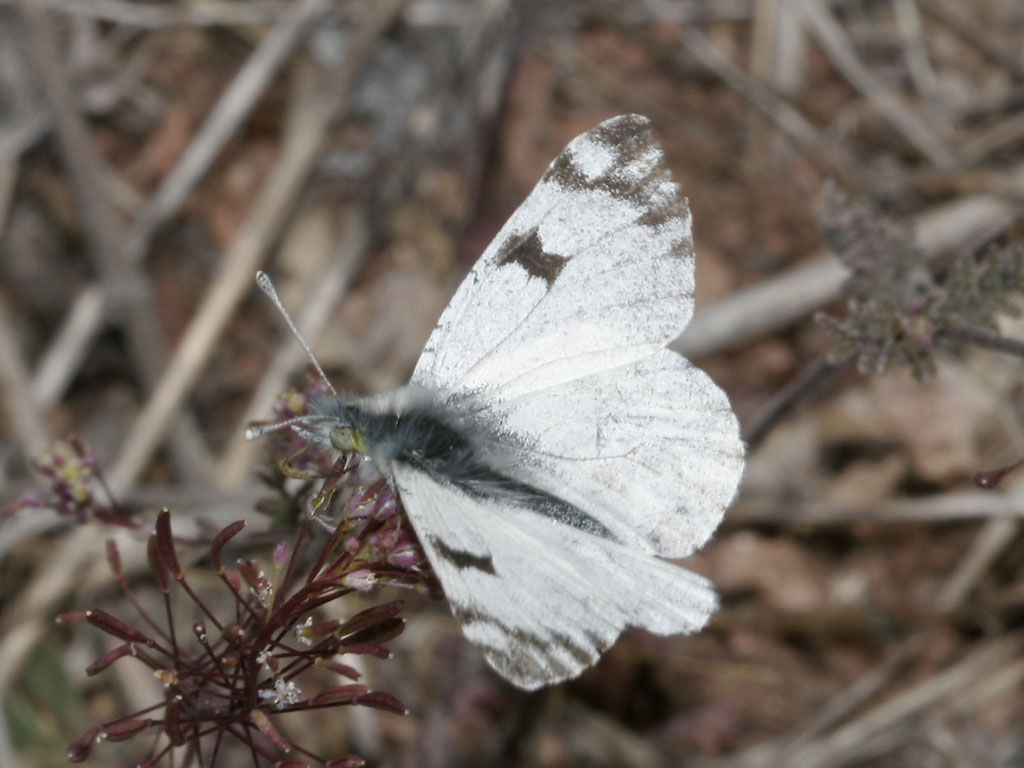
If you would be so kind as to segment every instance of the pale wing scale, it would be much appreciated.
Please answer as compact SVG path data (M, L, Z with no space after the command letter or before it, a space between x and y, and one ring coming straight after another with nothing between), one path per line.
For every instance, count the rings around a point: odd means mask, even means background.
M496 388L512 391L525 385L524 374L552 385L591 372L630 363L662 347L687 324L692 313L694 279L689 210L665 166L663 155L647 119L634 114L611 119L571 141L478 261L442 315L419 360L411 381L439 392L459 393Z
M653 557L545 518L506 499L475 497L405 464L396 464L392 471L406 510L468 639L480 647L491 666L521 688L532 689L573 677L593 664L627 626L641 627L662 635L700 630L716 608L716 597L704 578ZM466 544L472 551L458 549Z

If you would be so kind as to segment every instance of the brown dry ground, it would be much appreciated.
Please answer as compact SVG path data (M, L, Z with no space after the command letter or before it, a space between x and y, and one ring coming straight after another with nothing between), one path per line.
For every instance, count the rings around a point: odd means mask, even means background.
M96 284L116 297L119 261L100 254L118 248L283 9L275 3L237 3L266 11L261 23L199 25L186 11L205 2L146 6L182 13L148 28L123 23L117 2L102 17L60 4L28 24L17 4L0 3L0 54L18 66L4 77L6 130L22 129L0 156L0 299L6 327L2 456L7 498L29 487L24 458L50 438L74 432L88 441L114 473L172 349L188 337L214 286L242 285L223 322L199 337L206 357L170 412L182 439L161 422L143 465L120 476L142 515L162 504L219 521L251 516L252 486L226 469L252 395L278 351L292 345L274 312L248 283L255 263L274 273L288 307L309 306L332 258L353 263L340 297L326 300L327 321L313 346L340 389L374 391L404 381L436 316L475 257L567 139L618 112L649 115L694 212L699 311L822 258L815 218L823 181L846 172L848 189L896 219L910 219L948 204L994 205L999 215L948 213L945 249L1011 230L1022 200L1024 13L1014 0L810 2L835 26L800 26L784 2L489 3L411 0L400 20L375 33L345 33L363 21L357 3L348 3L258 91L253 108L126 272L145 286L143 308L117 297L46 404L36 398L39 370L85 288ZM462 638L444 606L413 598L393 659L367 664L372 685L402 697L409 716L355 709L290 723L294 739L360 752L373 766L1024 766L1024 578L1019 477L988 493L972 490L975 471L1011 462L1024 452L1019 359L987 350L943 354L937 375L920 383L899 367L877 377L842 374L808 397L752 453L740 497L711 544L688 564L717 583L723 606L706 631L688 639L630 632L579 680L528 697L498 680ZM0 595L7 729L2 765L59 765L65 744L85 728L135 704L130 675L83 680L82 669L100 650L86 629L16 638L60 610L100 602L124 609L94 566L101 543L61 574L52 556L71 533L60 526L42 533L7 524ZM829 342L807 312L780 321L796 294L753 318L762 328L697 360L729 394L742 423L748 426ZM261 254L244 268L244 285L221 271L274 176L287 173L284 140L309 93L317 105L339 97L342 119L319 136L309 166L279 205L280 223L256 235ZM56 36L57 63L85 132L74 144L34 49L45 34ZM702 62L688 31L767 89L773 120ZM942 140L952 159L927 154L885 107L890 97ZM165 346L150 378L130 326L148 321ZM318 76L362 34L371 46L354 75ZM848 68L821 29L839 31L860 70ZM803 118L812 133L780 129L787 108ZM111 214L112 225L76 196L83 187ZM92 170L76 171L68 153L94 152ZM106 746L91 765L134 753ZM1020 324L1008 318L1002 332L1019 336ZM54 571L57 586L38 587Z

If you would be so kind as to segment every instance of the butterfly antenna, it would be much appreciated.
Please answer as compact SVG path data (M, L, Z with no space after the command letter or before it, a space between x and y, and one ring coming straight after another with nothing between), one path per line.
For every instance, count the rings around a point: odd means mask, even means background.
M258 271L256 277L257 284L264 293L269 297L288 325L291 331L306 352L319 376L333 396L338 397L337 392L326 376L310 347L300 333L288 312L285 308L278 295L269 276L264 271Z
M244 434L246 440L256 440L269 433L287 428L297 424L302 425L307 425L310 421L310 416L306 415L292 418L285 421L269 424L257 424L248 426Z

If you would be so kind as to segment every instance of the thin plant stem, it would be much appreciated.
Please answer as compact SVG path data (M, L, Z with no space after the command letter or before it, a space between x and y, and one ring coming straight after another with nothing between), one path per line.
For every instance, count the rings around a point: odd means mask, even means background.
M946 340L963 343L1003 352L1024 358L1024 341L1006 337L983 328L965 325L952 325L944 328L940 331L941 337Z
M747 432L746 439L750 451L754 450L781 421L800 403L824 387L834 376L850 367L855 356L851 355L835 364L824 355L813 361L768 404L757 417Z

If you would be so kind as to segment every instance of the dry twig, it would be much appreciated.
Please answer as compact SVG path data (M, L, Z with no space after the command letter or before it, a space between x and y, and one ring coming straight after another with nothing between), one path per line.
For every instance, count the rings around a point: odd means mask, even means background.
M1012 635L987 642L958 663L887 699L853 720L824 735L790 749L790 739L782 741L778 750L754 749L738 757L714 762L715 768L758 768L762 766L789 765L804 768L822 768L826 766L841 766L871 756L879 744L928 708L955 701L968 690L973 690L981 680L987 683L989 673L1009 662L1020 653L1021 637ZM875 674L881 678L887 678L887 662ZM914 637L909 643L919 644L919 638ZM857 698L850 690L849 696L851 701ZM866 688L875 687L860 683Z
M14 334L16 326L10 322L9 312L5 302L0 301L0 401L14 432L29 454L37 454L49 444L50 436L38 408L34 404L29 374Z
M407 0L391 0L373 7L369 16L356 31L341 71L300 99L283 140L280 156L268 176L250 212L225 252L221 270L184 335L167 368L167 373L146 404L123 443L120 455L109 475L109 481L116 494L132 484L144 468L158 445L167 426L202 369L236 306L253 285L253 276L267 249L277 236L296 195L318 156L329 127L350 97L352 83L380 37L401 11Z
M748 75L734 64L699 31L692 27L681 27L680 33L687 50L706 68L719 77L766 117L827 173L835 176L847 187L865 191L870 189L868 181L859 170L855 160L841 147L829 141L796 109L773 91Z
M176 213L227 143L236 133L274 77L290 58L297 45L304 39L314 24L332 5L331 0L302 0L291 6L253 52L227 88L171 172L138 214L126 236L125 258L134 262L142 258L156 229Z
M315 284L309 288L309 297L301 303L301 312L296 315L296 324L306 341L313 346L327 324L336 306L345 294L358 266L362 263L369 242L365 225L366 213L360 205L348 212L342 230L344 234L324 273L316 275ZM219 462L215 475L218 488L228 489L238 487L250 473L258 444L240 439L247 424L271 414L273 401L286 387L287 378L297 370L305 359L305 350L287 333L249 401L239 424L233 432L237 436Z
M955 7L942 0L921 0L920 5L923 12L933 17L970 44L993 63L1005 69L1019 79L1024 79L1024 60L1021 59L1019 51L1006 47L992 34L990 29L983 27L965 13L962 7Z
M808 263L796 267L764 283L742 290L697 312L688 328L673 342L672 347L689 358L698 358L776 331L804 317L838 297L848 272L834 259L821 253ZM916 217L915 228L918 245L928 255L971 245L981 237L1006 228L1018 216L1018 207L992 194L975 194L935 207ZM1024 185L1024 164L1006 172L1007 182Z
M241 2L221 2L214 0L176 4L146 3L123 0L34 0L41 6L51 11L140 28L158 28L170 26L238 26L263 24L274 21L282 14L282 4L271 0L248 0ZM3 0L0 4L9 3L13 0Z
M730 512L727 518L730 525L765 523L822 526L851 524L857 522L866 522L899 524L911 521L937 523L990 518L994 523L1015 525L1019 519L1024 518L1024 502L1012 496L986 491L963 491L909 498L894 499L868 504L844 504L824 502L758 503L757 488L746 489L747 497L741 500ZM947 588L959 596L955 603L962 598L963 590ZM946 610L954 605L948 600L940 600Z
M48 99L65 164L81 215L81 223L92 256L100 273L103 287L110 297L115 297L125 314L124 328L134 361L147 384L153 385L158 378L165 359L163 334L151 309L153 303L147 280L136 268L124 259L121 247L123 232L117 213L104 195L97 192L103 188L102 164L86 125L75 104L70 84L63 68L55 31L47 12L41 9L31 0L21 0L21 11L30 39L28 47L32 54ZM203 476L201 458L205 453L203 441L194 422L186 416L174 427L172 445L179 468L188 476L196 478Z
M43 354L33 375L31 388L32 400L39 409L45 411L57 404L85 357L93 339L101 327L107 314L107 295L100 286L90 285L80 290L55 337Z
M898 96L882 84L861 61L849 39L838 22L821 0L801 0L801 7L811 31L837 67L858 91L862 93L896 129L936 167L947 168L954 166L958 161L954 149L913 110L904 104Z

